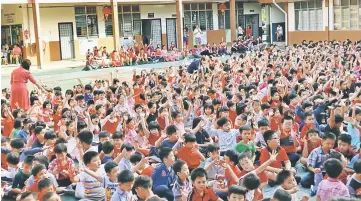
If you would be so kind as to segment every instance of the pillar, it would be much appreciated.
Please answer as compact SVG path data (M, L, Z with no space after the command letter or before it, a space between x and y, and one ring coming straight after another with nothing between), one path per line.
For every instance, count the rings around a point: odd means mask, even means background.
M118 16L118 0L113 0L111 1L112 13L113 31L113 37L114 49L118 51L119 51L120 39L119 21Z
M324 10L325 9L327 13L327 26L325 26L325 29L327 33L327 39L329 42L330 38L330 34L329 30L330 22L329 17L330 19L329 4L329 0L325 0L325 6Z
M41 68L43 59L43 50L41 38L39 34L40 32L40 15L39 4L36 0L32 1L32 7L34 26L35 38L36 46L36 50L37 64L38 68Z
M284 10L286 13L285 17L288 19L285 19L285 24L286 22L285 27L286 25L284 32L286 33L285 40L285 45L288 46L293 44L289 44L289 14L288 3L285 3L284 6ZM274 29L273 32L275 31ZM272 27L272 24L271 25Z
M176 18L177 16L176 23L177 41L177 46L179 50L183 50L183 25L182 21L183 17L183 9L182 0L176 0ZM190 38L189 40L191 40Z
M236 40L237 36L237 28L236 21L237 23L236 18L236 7L235 0L231 0L229 1L230 7L230 23L231 35L231 39L232 41Z

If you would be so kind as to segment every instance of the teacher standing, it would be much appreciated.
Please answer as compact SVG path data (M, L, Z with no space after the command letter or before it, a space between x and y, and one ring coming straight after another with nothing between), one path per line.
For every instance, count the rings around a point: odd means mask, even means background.
M29 93L26 85L29 79L33 84L34 84L41 90L45 92L45 89L34 79L29 70L31 65L31 61L27 59L23 60L20 67L14 70L11 74L11 82L10 80L11 88L11 108L16 110L17 106L16 104L25 111L27 111L28 110L30 106L30 102Z

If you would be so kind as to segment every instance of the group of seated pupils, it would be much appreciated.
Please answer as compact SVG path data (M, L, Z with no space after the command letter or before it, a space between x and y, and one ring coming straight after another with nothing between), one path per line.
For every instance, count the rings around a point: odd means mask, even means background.
M35 90L30 95L31 108L27 111L9 106L10 90L2 89L1 112L1 177L2 183L1 194L4 200L31 201L65 201L68 195L84 201L133 201L137 200L154 201L164 200L173 201L255 201L260 200L283 201L307 201L315 198L319 201L344 201L361 200L361 153L360 149L361 93L360 71L361 55L361 42L319 41L292 46L282 50L274 46L268 49L232 57L225 62L215 61L202 57L200 65L204 70L190 74L182 67L171 67L159 72L142 70L142 76L134 72L132 84L115 78L109 82L99 81L83 85L81 82L72 89L55 88L46 93ZM270 195L266 196L265 188L275 187ZM310 194L302 192L299 185L310 190ZM305 174L299 177L301 171Z
M114 50L110 53L108 52L106 47L103 46L99 48L95 46L92 52L89 48L86 54L86 66L88 70L94 69L110 67L116 67L136 65L153 63L177 61L185 59L189 57L194 58L199 58L204 55L213 56L222 56L228 54L226 42L221 42L218 46L215 42L213 45L207 44L202 44L194 45L194 47L189 49L185 43L183 52L177 49L175 43L172 41L168 48L166 45L162 45L162 48L159 44L155 47L151 38L149 45L142 42L139 44L134 40L134 46L121 46L119 50L120 51Z

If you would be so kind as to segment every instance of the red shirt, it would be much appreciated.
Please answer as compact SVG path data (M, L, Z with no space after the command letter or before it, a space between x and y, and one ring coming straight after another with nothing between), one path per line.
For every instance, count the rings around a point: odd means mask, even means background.
M190 169L192 169L197 168L200 164L201 160L199 155L198 154L198 153L192 151L192 148L189 148L185 146L183 146L178 150L177 155L177 157L180 159L184 160L187 164Z
M14 127L14 120L12 118L8 117L9 118L2 118L1 123L2 128L3 126L2 132L2 136L7 137L9 137Z
M283 167L282 163L289 161L288 155L287 154L285 150L281 147L279 147L278 150L278 154L275 161L270 164L271 167L277 168L281 168ZM270 153L267 147L261 150L260 160L261 164L265 163L270 157Z
M259 178L261 182L261 183L265 183L268 182L268 178L265 172L262 172L256 175L259 177ZM263 200L263 196L262 191L263 190L259 189L259 193L258 200ZM250 172L243 170L241 172L240 178L241 177L247 174L248 173ZM257 166L254 168L258 168Z
M225 172L225 177L228 181L228 186L233 185L238 183L238 181L234 181L228 169L226 169ZM237 167L239 166L234 165L232 166L231 167L232 170L238 178L241 176L241 172L239 168Z
M111 134L113 134L116 130L118 126L119 120L119 119L120 118L116 117L118 119L114 122L113 123L108 120L104 125L103 124L102 130L106 130L107 131Z
M166 127L165 122L165 118L161 117L158 117L157 119L158 125L159 123L160 130L164 130Z

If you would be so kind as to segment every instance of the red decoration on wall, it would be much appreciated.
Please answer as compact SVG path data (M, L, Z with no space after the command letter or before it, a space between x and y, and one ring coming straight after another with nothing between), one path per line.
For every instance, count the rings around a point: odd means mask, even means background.
M102 10L104 17L105 20L107 20L110 13L111 15L112 11L111 8L110 8L106 6L102 9Z
M222 3L222 4L219 5L219 10L220 10L223 15L226 9L226 5Z

